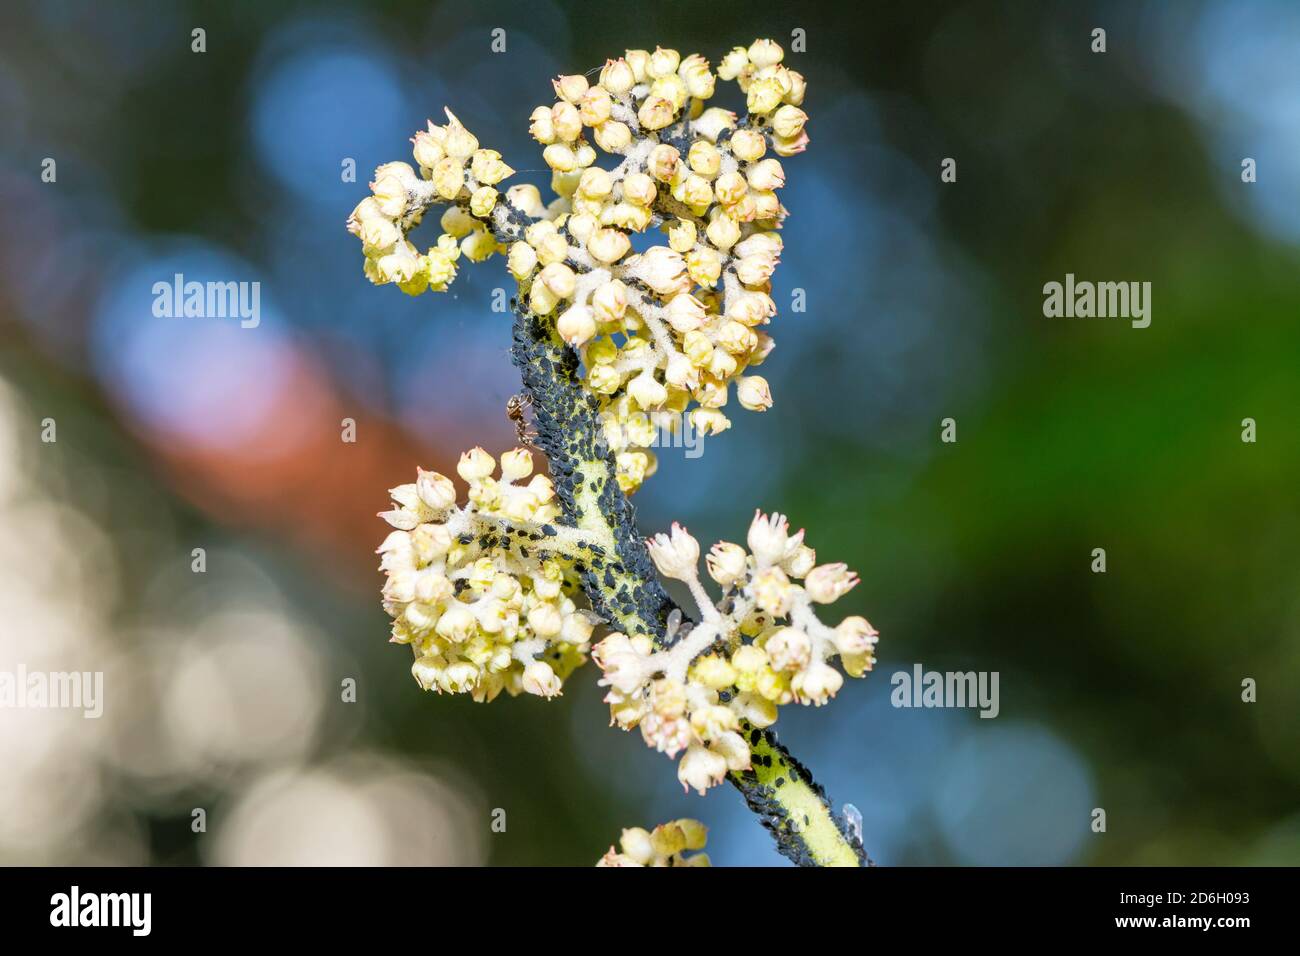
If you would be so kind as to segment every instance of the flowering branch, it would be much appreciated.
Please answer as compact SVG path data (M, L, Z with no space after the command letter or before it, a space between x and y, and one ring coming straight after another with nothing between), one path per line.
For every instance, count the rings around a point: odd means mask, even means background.
M767 381L752 372L774 345L761 327L775 314L770 282L782 248L781 162L806 148L803 76L783 66L780 46L763 39L728 52L714 73L704 58L661 48L608 61L594 86L581 74L555 80L556 104L534 109L529 130L543 147L557 199L547 206L532 185L495 188L514 172L452 115L412 138L418 171L406 163L385 163L347 225L362 242L367 277L414 295L448 288L463 257L475 263L501 252L518 284L512 354L536 413L537 445L548 457L550 476L532 475L532 455L519 448L496 460L479 448L463 455L457 471L469 485L468 503L458 506L454 483L431 472L391 491L398 507L382 515L395 529L380 548L393 641L412 645L420 686L490 700L502 691L552 697L589 654L601 669L614 724L640 730L647 744L675 758L682 786L702 792L728 778L775 836L780 851L802 865L857 865L867 862L858 837L770 730L783 703L824 705L844 683L834 660L852 677L870 670L877 634L860 616L826 626L814 608L837 600L858 582L843 564L816 565L816 554L780 515L756 515L744 546L715 544L705 564L724 595L715 605L699 576L700 545L681 527L644 541L629 497L656 469L651 447L658 425L681 415L705 435L725 431L730 385L743 409L762 412L773 403ZM625 831L624 853L610 859L671 864L703 838L688 820L654 831ZM707 105L718 79L735 81L745 96L747 116ZM441 206L441 236L421 255L408 236L430 209ZM696 606L691 616L673 603L658 578L682 580ZM634 254L630 235L653 228L667 240ZM610 171L599 167L587 131L598 147L620 159ZM594 648L590 641L597 623L610 631Z

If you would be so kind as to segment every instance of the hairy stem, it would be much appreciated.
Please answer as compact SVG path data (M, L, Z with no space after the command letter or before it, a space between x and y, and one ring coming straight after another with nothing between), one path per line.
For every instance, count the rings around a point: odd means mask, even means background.
M645 634L665 648L667 615L677 608L660 583L636 524L634 508L617 484L613 457L603 439L597 400L580 385L577 355L559 339L550 322L533 315L519 302L516 312L512 357L534 402L538 447L548 456L553 482L567 522L597 539L611 543L606 552L576 566L594 611L630 635ZM797 864L812 866L856 866L870 864L861 845L806 768L778 743L774 732L743 727L751 752L751 770L729 773L729 779L774 837L778 851Z

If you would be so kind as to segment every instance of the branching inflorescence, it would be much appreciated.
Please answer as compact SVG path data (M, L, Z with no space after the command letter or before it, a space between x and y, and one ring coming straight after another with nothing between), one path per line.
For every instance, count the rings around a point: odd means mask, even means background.
M815 610L838 599L858 582L843 564L823 564L781 515L756 515L743 546L715 544L704 563L723 595L715 604L699 579L700 546L681 526L643 542L628 498L654 470L653 442L657 429L688 424L706 435L724 431L731 385L741 407L761 412L773 403L767 380L753 372L774 346L762 329L776 312L769 283L780 256L782 163L806 147L803 76L783 65L780 45L761 40L726 54L715 73L703 56L633 50L605 64L595 85L579 74L555 79L556 104L533 110L530 132L543 146L556 199L547 205L533 185L497 186L514 172L451 115L413 137L415 164L385 163L347 225L362 241L367 277L411 294L446 290L463 258L477 262L501 252L518 284L513 354L536 412L537 446L548 456L551 478L534 474L530 452L516 448L496 461L480 448L462 455L458 471L470 488L461 506L452 480L427 471L391 492L397 507L381 515L395 528L380 548L393 641L412 645L420 686L490 700L502 691L552 697L589 652L601 669L614 724L639 728L647 744L679 760L678 779L700 792L730 776L776 836L781 850L801 863L862 863L862 847L810 777L768 732L782 703L824 704L843 684L833 659L852 677L870 670L877 633L861 616L825 625ZM746 116L708 105L718 79L735 80L745 98ZM409 236L428 210L441 204L441 236L421 254ZM654 573L685 583L699 616L693 621L673 605ZM597 165L597 148L618 158L610 169ZM632 236L662 237L637 253ZM592 648L598 625L609 632Z

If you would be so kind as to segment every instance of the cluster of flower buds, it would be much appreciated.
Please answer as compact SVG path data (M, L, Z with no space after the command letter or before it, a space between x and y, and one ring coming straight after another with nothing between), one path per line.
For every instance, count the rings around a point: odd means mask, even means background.
M559 694L563 680L585 660L596 617L574 603L579 588L570 562L547 544L557 531L551 523L559 512L549 478L534 474L531 453L521 448L502 454L498 479L495 459L478 447L460 457L457 473L469 484L468 503L458 506L455 482L437 473L420 471L416 482L391 489L395 509L379 514L394 528L378 549L386 578L383 607L393 619L391 641L411 646L415 654L412 673L423 689L472 694L476 701L490 701L503 690L514 696L522 692L549 698Z
M770 39L728 52L715 72L705 58L668 49L632 50L606 63L594 84L580 73L555 79L556 103L533 110L529 131L542 146L556 199L547 205L535 185L513 186L502 199L495 187L514 171L487 149L448 111L448 124L417 133L413 140L416 165L388 163L376 170L372 193L353 211L348 228L362 239L367 275L376 283L394 283L410 294L447 289L462 255L475 262L503 249L528 310L552 318L563 340L581 351L587 384L603 404L606 439L615 456L619 485L631 494L655 468L651 444L656 422L688 423L703 435L716 434L731 425L724 410L733 392L741 407L762 412L773 403L768 382L755 372L774 344L762 329L776 312L770 285L783 246L777 232L786 212L777 196L786 176L780 160L805 149L804 77L782 65L783 49ZM437 242L422 255L406 236L429 206L447 204ZM746 116L709 104L719 80L734 81L745 96ZM631 235L657 229L659 242L635 252ZM622 158L611 171L596 165L597 148Z
M684 852L702 850L707 840L707 828L697 820L684 818L660 825L648 832L641 828L623 829L619 844L621 852L612 846L596 865L600 867L643 867L710 866L709 856L702 852L687 857Z
M756 729L772 726L782 703L824 704L839 691L844 679L830 661L837 656L845 673L858 678L871 668L878 633L864 618L852 615L833 628L821 622L813 606L833 603L856 585L857 577L842 564L817 564L815 552L804 543L803 531L791 534L784 516L757 513L747 535L748 549L726 541L715 544L705 559L709 574L725 594L715 607L698 579L699 543L679 525L647 542L651 557L662 575L685 582L702 616L689 632L680 624L675 643L668 650L655 650L649 639L614 633L595 646L592 655L602 670L613 722L626 729L639 727L647 744L673 757L684 751L677 774L684 787L702 792L732 772L750 769L750 748L740 732L743 720Z
M773 402L767 381L749 370L763 362L774 342L761 329L775 313L770 281L782 247L777 231L786 212L776 195L786 176L779 160L766 153L789 156L805 148L804 78L781 64L783 50L774 41L762 40L729 53L715 75L706 59L668 49L634 50L607 62L594 86L582 75L561 76L554 83L558 102L533 111L530 131L542 145L558 200L537 213L542 217L508 248L510 268L534 313L555 316L557 331L583 358L588 386L602 399L607 442L615 454L619 484L630 494L655 468L650 446L656 417L678 420L689 410L690 425L707 436L730 427L724 408L732 384L741 407L762 412ZM719 78L736 81L746 96L748 117L707 105ZM664 242L635 254L628 234L660 229ZM598 167L588 131L598 147L623 159L611 172Z
M489 224L499 197L496 185L514 173L497 151L480 148L476 139L448 109L448 123L437 127L430 119L427 130L418 131L412 141L419 174L408 163L392 162L379 166L370 185L372 193L354 209L348 220L348 230L362 240L366 275L375 284L395 283L405 293L417 295L429 290L444 292L455 276L461 254L473 262L485 260L500 248ZM422 255L406 235L421 221L427 208L436 203L449 204L441 218L442 236Z

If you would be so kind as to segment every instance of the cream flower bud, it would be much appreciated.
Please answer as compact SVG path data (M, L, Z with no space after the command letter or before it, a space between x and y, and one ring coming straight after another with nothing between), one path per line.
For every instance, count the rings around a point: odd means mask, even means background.
M437 524L422 524L410 533L412 545L420 561L425 562L431 562L444 555L450 550L453 542L451 534L445 525Z
M690 251L696 242L697 232L695 224L689 220L677 219L669 227L668 232L670 248L680 253L684 254Z
M716 78L710 70L708 62L705 58L698 54L693 54L680 63L678 74L685 84L687 91L690 95L699 99L708 99L714 95L716 83Z
M625 58L632 71L637 83L644 82L647 78L647 70L650 54L644 50L625 50Z
M507 190L507 200L509 204L526 215L535 218L545 214L545 205L542 201L540 192L536 186L530 183L515 185Z
M711 549L706 559L706 564L710 577L725 589L741 580L747 574L747 553L738 545L727 542L717 542Z
M561 314L556 325L556 330L568 345L577 348L593 338L597 330L596 322L591 308L585 305L574 305Z
M569 252L567 243L562 235L553 232L541 237L536 246L538 261L544 266L563 263Z
M761 39L753 41L747 52L749 62L761 69L770 66L774 66L782 61L784 53L782 47L774 41L769 39Z
M799 154L805 150L809 140L807 132L801 132L798 136L790 138L774 137L774 149L778 156L788 157Z
M557 96L575 105L587 91L589 85L585 76L580 74L561 76L552 81L553 86Z
M689 149L687 159L691 169L702 176L710 178L716 176L720 169L721 161L721 155L716 147L706 140L697 140Z
M461 478L471 484L491 476L496 468L495 459L480 446L461 454L457 467L457 471Z
M727 760L722 756L697 743L692 743L679 763L678 778L686 791L693 789L702 795L711 787L721 782L727 773Z
M773 130L780 137L789 139L800 135L808 118L806 113L798 107L790 105L783 105L775 113L772 120Z
M698 371L688 358L678 352L670 357L665 372L665 379L668 384L680 389L692 389L698 384L699 375Z
M610 118L612 110L612 100L609 92L600 86L588 88L578 103L580 118L585 125L593 127L599 126Z
M554 671L547 663L540 661L533 661L526 666L523 673L522 684L524 692L549 699L561 694L561 681Z
M427 691L433 689L438 683L438 679L443 669L437 658L426 655L415 660L411 669L412 674L421 688Z
M767 114L778 108L781 104L784 93L778 81L770 77L766 77L752 82L748 90L746 103L748 111L752 114Z
M816 557L815 550L805 545L800 545L787 555L781 566L786 573L795 578L804 578L815 565Z
M756 510L755 515L747 534L747 544L761 569L779 563L784 559L789 538L788 524L785 516L778 513L767 516Z
M443 511L455 504L456 500L456 490L453 482L439 473L417 469L418 478L416 484L416 489L419 499L430 508L436 511Z
M624 58L607 60L600 73L600 85L613 94L618 95L624 94L630 91L637 82L632 69Z
M598 620L589 612L579 611L565 615L561 635L561 641L577 646L588 643Z
M478 140L466 129L449 109L444 109L448 119L447 130L443 145L448 156L463 161L467 160L478 147Z
M764 136L756 131L746 129L735 132L728 142L728 144L734 156L745 162L753 162L759 160L766 151L766 141Z
M473 154L471 162L471 172L475 179L484 185L495 185L513 174L514 170L502 161L500 153L494 150L480 149Z
M737 384L737 399L744 408L751 411L764 411L772 406L773 401L767 381L762 376L755 375L739 377Z
M726 659L716 654L711 654L700 658L692 665L690 673L693 681L712 690L723 690L733 685L736 680L736 671Z
M446 155L441 143L426 130L418 131L412 139L413 147L413 156L419 166L425 169L430 169Z
M819 706L824 704L839 691L843 684L843 677L836 669L821 661L812 661L808 667L795 673L791 681L791 687L800 703L810 703Z
M637 113L639 123L643 129L653 131L665 128L673 122L675 111L673 104L661 95L651 94L643 102Z
M514 482L527 477L533 472L534 464L531 453L526 448L516 448L503 454L500 461L501 477L505 482Z
M538 604L529 611L527 618L528 625L537 636L548 639L556 637L560 634L563 628L563 617L554 604L547 602Z
M722 734L711 741L711 749L723 757L729 771L743 771L751 768L751 751L744 738L733 730Z
M699 545L697 540L688 533L686 529L674 522L670 534L659 533L646 542L651 557L659 571L666 577L686 581L694 580L698 575Z
M735 47L724 56L719 64L717 72L719 78L728 81L736 79L749 64L747 50L742 47Z
M498 195L497 190L490 186L481 186L472 193L470 203L470 209L474 216L487 217L495 205Z
M710 242L720 250L728 250L739 240L741 233L740 226L728 216L724 214L715 215L706 229L706 234Z
M655 377L652 371L648 369L632 379L628 385L628 392L641 408L646 409L658 408L664 404L668 397L666 388Z
M691 281L685 270L685 262L680 254L665 246L654 246L633 260L629 270L630 274L644 282L656 293L664 295L687 291L690 287Z
M675 330L683 334L699 328L706 315L705 307L696 297L688 293L683 292L674 296L669 300L666 310L666 316L669 323Z
M538 276L538 280L549 288L560 299L571 297L576 289L576 276L572 269L561 262L553 262L542 269Z
M708 246L698 246L685 256L688 272L691 280L697 284L706 288L711 288L715 287L720 276L722 265L722 253Z
M752 330L740 323L733 320L727 320L717 332L716 343L722 349L734 356L743 354L755 346L757 337ZM715 352L714 361L721 361L721 356Z
M681 78L675 75L671 75L655 79L651 88L651 94L661 96L671 104L675 111L681 109L686 103L689 97L685 84Z
M597 144L607 152L616 153L626 148L631 143L631 132L628 126L621 122L613 120L606 120L595 128L594 138Z
M879 632L862 616L851 616L844 619L834 630L833 642L840 654L858 656L871 654L878 642Z
M521 241L510 244L507 260L507 265L509 270L514 277L521 280L529 276L538 264L537 254L529 244Z
M681 61L680 54L676 50L657 47L653 54L649 57L646 67L646 75L652 78L662 77L675 74Z
M626 286L620 281L615 279L604 283L595 290L591 300L595 318L602 322L616 322L622 319L625 313L627 305L627 297Z
M812 600L818 603L832 603L850 590L860 582L857 575L849 570L843 562L818 566L808 573L804 581L804 587Z
M774 190L783 186L785 182L785 176L783 168L777 159L769 158L754 164L748 171L747 179L750 186L757 190Z
M529 131L531 136L542 145L549 145L555 142L556 134L553 122L553 114L550 108L543 106L539 106L531 113Z
M601 199L610 195L612 190L612 181L607 171L596 167L592 167L583 171L578 183L577 194L584 197L596 199Z
M696 173L687 176L674 190L674 195L682 201L693 207L707 207L713 200L714 196L712 188L708 180Z
M791 70L786 72L790 81L790 89L785 98L786 102L796 106L800 106L804 100L806 89L806 81L803 75L795 71Z
M775 303L764 293L748 291L732 297L728 303L726 316L750 327L760 324L775 314Z
M758 286L768 281L775 270L778 261L775 256L767 254L742 257L736 264L736 273L741 282L748 286Z
M680 162L680 155L674 147L665 143L661 143L653 148L648 156L647 167L650 174L658 181L667 183L673 179Z
M812 641L806 633L796 628L784 627L770 633L763 645L773 668L777 670L800 670L808 665L812 650Z
M713 187L719 202L729 206L734 204L742 199L749 188L746 179L737 170L722 174L716 181Z
M437 634L455 643L463 643L471 637L478 629L478 620L473 611L466 605L458 601L452 601L449 608L441 615L435 629Z
M648 206L653 203L657 193L657 188L650 176L643 173L634 172L627 175L623 181L622 186L623 195L626 200L641 206Z
M656 854L650 833L642 828L623 829L620 839L620 845L626 855L642 866L649 866L654 860Z
M600 685L610 687L623 694L631 694L643 685L650 674L650 654L625 635L614 632L592 648L592 656L603 675Z
M630 251L631 244L626 234L616 229L610 228L601 228L593 232L587 241L587 249L595 259L603 263L612 263L620 259Z
M590 369L588 376L588 384L591 389L598 394L611 395L622 386L622 376L611 365L598 365Z
M459 193L464 183L464 172L460 161L452 157L448 156L439 161L432 169L431 179L439 196L445 199L454 199Z
M543 159L550 168L563 172L569 172L578 168L577 158L573 150L567 145L560 143L553 143L545 148L543 152Z
M775 723L778 716L778 709L776 704L756 693L748 692L736 695L730 705L740 718L761 729L768 727Z
M381 214L390 219L400 217L405 210L407 203L407 190L404 183L398 176L389 174L381 177L371 184L371 189Z
M770 232L757 232L736 245L735 254L744 257L767 254L775 256L779 255L783 247L782 240L778 234Z
M715 107L706 110L693 123L695 131L711 143L716 143L723 130L734 129L736 121L736 114L731 111Z
M582 121L577 107L569 102L562 101L552 106L552 125L557 138L565 142L574 142L582 132Z

